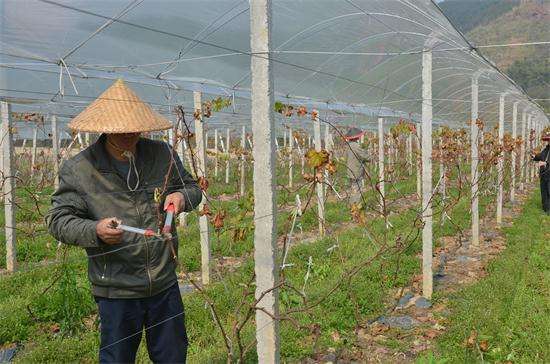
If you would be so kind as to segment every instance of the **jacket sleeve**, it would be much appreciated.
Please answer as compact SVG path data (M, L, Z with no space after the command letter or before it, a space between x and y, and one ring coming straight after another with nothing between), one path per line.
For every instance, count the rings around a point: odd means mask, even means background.
M361 162L366 162L370 160L370 156L368 154L363 148L360 147L355 149L354 151Z
M96 226L97 222L88 218L88 211L86 202L78 192L76 183L70 161L66 161L63 165L59 174L59 186L52 196L52 206L46 216L46 224L51 235L59 241L65 244L81 246L86 248L93 247L98 247L101 243L96 234Z
M172 157L175 163L174 164L172 172L172 180L170 184L169 193L177 192L181 192L185 199L185 204L184 211L187 212L191 211L197 207L202 200L202 191L197 182L184 167L177 153L172 152Z
M548 153L550 153L550 148L545 148L538 154L533 157L533 161L545 161Z

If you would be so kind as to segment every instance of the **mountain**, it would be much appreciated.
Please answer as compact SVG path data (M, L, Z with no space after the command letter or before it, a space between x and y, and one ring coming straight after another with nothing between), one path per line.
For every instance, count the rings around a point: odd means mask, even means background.
M550 40L550 0L447 0L439 4L442 10L450 19L456 27L464 31L467 38L475 45L502 45L516 43L526 43L546 41ZM524 45L522 46L509 46L486 48L479 48L480 52L505 72L534 99L547 99L536 101L544 108L546 112L550 114L550 58L550 49L548 45Z
M520 0L447 0L438 4L439 6L457 28L465 34L478 26L486 24L497 18L501 15L511 10L516 6L520 4Z

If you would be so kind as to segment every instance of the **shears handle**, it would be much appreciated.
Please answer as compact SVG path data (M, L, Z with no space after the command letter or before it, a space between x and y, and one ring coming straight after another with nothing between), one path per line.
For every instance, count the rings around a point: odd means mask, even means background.
M167 207L165 211L166 211L166 216L162 232L166 234L171 232L172 223L175 211L175 207L173 203L170 203Z

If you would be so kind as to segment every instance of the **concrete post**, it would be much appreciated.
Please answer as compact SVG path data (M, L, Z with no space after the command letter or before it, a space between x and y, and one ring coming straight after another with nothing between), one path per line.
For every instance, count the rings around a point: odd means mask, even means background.
M3 184L3 195L4 201L5 219L4 223L5 227L6 253L6 267L9 272L14 272L17 266L16 249L16 231L15 208L15 182L13 166L13 140L11 123L10 119L11 109L10 105L6 102L0 100L0 110L2 125L1 131L2 145L3 166L2 175L4 179Z
M32 147L31 156L31 176L35 175L34 174L35 169L36 165L37 147L37 138L38 128L36 124L34 124L33 127Z
M432 224L433 226L432 205L432 145L432 55L431 50L425 50L422 55L422 124L422 220L424 224L422 233L423 247L423 278L422 293L425 298L431 298L433 287L432 258L433 237Z
M513 204L515 201L516 177L517 153L514 145L511 155L511 177L510 196L510 200ZM515 144L517 136L517 121L518 105L517 101L513 104L512 127L512 142Z
M471 108L471 221L471 230L472 234L471 241L472 246L479 246L479 184L478 186L479 179L478 175L479 153L478 146L480 135L480 130L476 122L478 118L479 110L479 98L478 73L472 79L472 88L471 95L472 99Z
M215 155L214 162L215 163L214 170L214 175L216 178L217 180L218 174L218 129L215 129L214 132L214 151Z
M324 202L324 185L320 182L316 182L317 200L318 210L319 230L319 234L322 238L325 233L325 225ZM317 112L315 119L313 120L315 149L318 152L322 150L321 130L319 117Z
M422 168L421 143L422 137L422 128L421 124L417 124L417 138L415 138L416 152L417 153L416 158L416 191L419 202L422 198L422 176L421 172Z
M407 165L408 175L411 176L412 174L413 159L412 156L413 155L412 150L412 133L409 133L406 143L407 153Z
M532 163L530 162L532 151L531 131L532 127L532 116L530 113L527 118L527 124L526 147L526 182L531 184L532 180L532 169L533 171Z
M277 251L277 232L276 223L277 219L276 192L276 163L274 139L275 133L273 108L274 102L271 62L268 57L270 49L271 29L271 0L255 0L250 2L251 53L265 55L261 57L251 57L252 131L254 138L253 148L254 162L254 196L255 202L254 209L255 219L254 242L254 252L256 283L255 297L261 301L257 304L270 314L260 310L256 310L256 334L258 363L279 363L280 359L279 346L279 326L276 318L279 314L278 301L278 290L273 288L277 285L278 277L278 268L276 263Z
M54 187L56 191L59 186L59 145L58 136L57 119L55 115L51 116L52 139L52 157L53 163L54 183Z
M502 224L503 197L504 195L504 150L502 150L498 156L497 175L497 182L498 190L497 194L496 219L498 225ZM498 142L501 149L503 145L504 131L504 110L505 94L501 94L499 100L499 113L498 136Z
M378 119L378 180L380 204L380 212L384 214L385 198L385 177L384 154L384 119L380 117Z
M183 122L175 124L174 134L175 134L173 142L176 148L176 152L182 163L182 164L186 161L185 146L185 140L183 139L184 131L185 133ZM179 216L179 226L183 228L187 226L187 212L182 212ZM189 165L189 169L192 174L192 165Z
M525 186L526 164L526 130L527 114L525 108L522 113L522 117L521 134L522 142L520 150L520 191L524 191Z
M206 178L206 152L205 139L202 116L202 109L201 92L193 91L194 101L194 106L195 110L200 112L195 112L196 116L194 121L195 127L196 153L197 177L202 177ZM205 215L199 217L200 240L201 248L201 270L202 284L206 285L210 283L211 265L211 253L209 235L209 230L208 217ZM204 195L198 209L202 210L206 201Z
M446 198L446 170L445 165L443 161L444 154L443 151L443 139L441 134L440 133L439 142L439 156L440 160L439 164L440 184L440 191L443 202Z
M245 190L245 154L244 154L246 146L246 128L243 124L242 128L241 139L241 143L240 145L242 153L240 160L240 196L244 196Z
M292 127L289 127L288 151L288 161L289 165L288 166L289 170L289 174L288 187L291 188L293 187L293 156L294 138L292 130Z
M228 184L229 182L230 162L231 155L230 154L230 130L228 127L226 130L226 144L225 151L227 155L227 158L225 166L225 183Z

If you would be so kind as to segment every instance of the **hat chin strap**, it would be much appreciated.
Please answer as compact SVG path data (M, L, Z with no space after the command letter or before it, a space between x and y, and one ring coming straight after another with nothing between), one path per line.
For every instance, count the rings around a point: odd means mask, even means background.
M131 151L120 148L107 138L107 142L123 156L127 158L129 162L129 169L126 180L128 189L132 192L134 192L138 189L140 182L140 177L137 168L135 160L135 155ZM136 182L134 187L131 186L130 183L132 173L133 171L136 177Z

